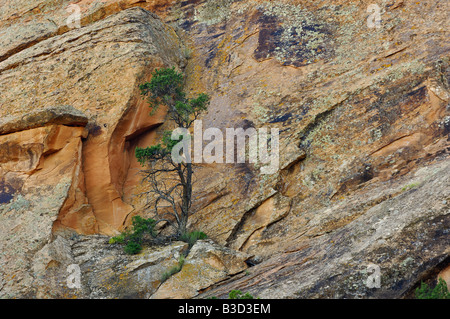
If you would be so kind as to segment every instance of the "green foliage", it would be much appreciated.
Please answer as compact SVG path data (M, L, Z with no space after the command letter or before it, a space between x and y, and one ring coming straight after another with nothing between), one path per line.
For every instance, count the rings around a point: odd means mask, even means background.
M154 158L160 157L162 158L166 156L167 154L166 150L160 144L145 148L136 147L135 152L135 156L141 165L145 164L149 159Z
M415 294L417 299L450 299L450 293L448 290L446 282L441 278L440 277L438 283L432 290L426 283L422 282L420 287L416 289Z
M177 139L172 139L172 131L165 131L163 135L162 140L164 146L168 153L171 153L172 150L175 145L182 140L182 136L178 136L180 137Z
M141 95L148 96L148 100L153 113L160 104L166 104L178 100L183 99L185 95L182 90L183 84L183 76L173 68L165 68L153 71L151 81L140 85Z
M209 101L209 96L201 92L196 98L191 99L187 99L183 101L175 101L175 109L177 114L184 123L189 123L191 115L199 113L202 111L206 110L208 101Z
M419 183L411 183L413 184L409 184L403 187L402 190L403 191L409 190L417 187L418 185L419 187Z
M139 216L134 216L132 219L132 231L126 231L116 237L112 237L109 241L110 244L114 244L116 243L121 244L125 244L124 251L128 254L136 254L142 251L142 242L145 235L149 235L156 238L156 231L154 230L155 224L155 220L150 218L146 219Z
M232 290L229 294L229 298L227 299L254 299L254 298L251 294L247 293L243 294L240 290Z
M133 232L132 237L137 237L142 238L142 236L146 233L150 234L152 237L156 236L156 233L154 229L155 225L155 220L154 220L150 218L146 219L141 217L137 215L132 218L132 222Z
M199 231L191 231L193 232L188 232L181 235L180 240L185 242L189 244L189 247L192 247L195 243L197 240L206 239L207 239L207 235L203 232Z
M228 299L235 299L233 300L240 299L255 299L251 294L247 293L243 294L240 290L231 290L229 294ZM206 299L218 299L217 296L212 296L208 298ZM258 297L257 299L259 299Z
M173 275L177 273L181 270L183 266L185 261L185 256L181 254L177 265L173 267L167 271L163 273L162 277L161 282L162 283L168 279Z

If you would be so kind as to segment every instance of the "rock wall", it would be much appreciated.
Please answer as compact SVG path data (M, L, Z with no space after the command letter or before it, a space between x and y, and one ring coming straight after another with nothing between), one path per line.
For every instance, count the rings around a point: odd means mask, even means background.
M77 235L112 235L123 229L133 214L149 215L137 194L146 187L138 176L139 165L134 158L134 147L154 144L168 126L163 108L150 117L146 102L139 97L138 85L149 79L154 69L172 65L185 72L187 89L192 93L205 92L211 96L211 105L202 118L204 128L274 127L280 129L280 169L274 174L262 175L258 167L248 164L203 164L198 166L190 228L204 230L216 243L250 256L252 268L225 276L223 270L213 270L212 279L203 285L188 277L188 297L224 296L234 287L262 297L294 298L315 297L408 297L420 280L429 280L448 267L450 112L450 67L447 22L448 2L381 1L374 7L372 1L347 2L343 1L145 1L135 0L75 1L80 9L80 28L71 28L69 2L37 1L1 1L0 32L0 208L3 282L0 286L0 296L68 297L67 291L50 292L49 278L63 276L67 263L76 260ZM382 289L370 289L363 283L369 263L381 267ZM181 271L177 278L165 283L155 296L165 296L186 273ZM83 282L93 289L77 293L83 297L107 296L107 292L95 293L101 285ZM110 296L149 296L154 293L131 290L121 290ZM73 244L55 244L65 257L49 257L55 237ZM98 240L80 241L86 251L104 249ZM378 8L381 22L371 19ZM90 276L88 267L82 267L83 275ZM25 227L21 235L16 235L17 227ZM114 270L111 279L124 273ZM108 267L86 259L82 262Z
M138 8L123 11L87 25L83 28L70 30L64 33L39 42L14 54L1 63L2 110L2 116L9 114L21 116L32 110L37 110L63 102L85 113L89 119L88 128L89 134L83 145L83 163L82 168L85 176L86 192L89 202L93 206L100 232L110 234L121 227L125 218L134 209L122 200L122 185L127 172L129 159L125 156L127 141L137 134L144 134L163 121L163 117L150 117L145 103L139 99L138 85L147 79L154 68L165 66L178 65L183 63L179 41L174 31L149 12ZM76 225L71 226L78 231Z
M164 121L164 109L155 116L150 116L146 104L139 96L138 84L148 79L154 69L165 66L182 66L184 62L180 41L172 28L165 24L154 14L140 8L132 8L113 14L103 14L81 28L60 30L27 43L9 28L17 28L28 31L27 36L33 36L33 22L23 25L26 12L17 20L9 16L4 23L10 23L2 40L15 47L2 56L0 67L1 109L1 161L0 166L2 225L1 241L3 246L1 260L7 280L15 277L13 286L30 286L26 278L37 250L52 240L54 234L113 234L121 230L128 215L134 208L123 200L123 184L129 168L130 140L138 135L144 137ZM62 18L60 10L55 13L56 3L41 3L44 17L51 22L52 15ZM14 297L24 293L12 288ZM24 228L20 235L15 235L20 226ZM59 107L62 103L70 107Z

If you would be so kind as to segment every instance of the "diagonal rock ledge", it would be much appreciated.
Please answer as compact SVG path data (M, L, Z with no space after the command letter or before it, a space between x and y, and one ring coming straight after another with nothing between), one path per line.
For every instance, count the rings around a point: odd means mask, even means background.
M52 106L37 110L31 111L30 113L22 115L8 116L0 119L0 135L3 135L17 132L36 128L53 124L71 126L86 126L88 122L88 117L82 112L69 105L62 105L60 106Z

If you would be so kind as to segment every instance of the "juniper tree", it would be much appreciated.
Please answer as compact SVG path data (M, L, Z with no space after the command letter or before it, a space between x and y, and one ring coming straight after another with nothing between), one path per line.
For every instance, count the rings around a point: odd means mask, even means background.
M184 83L183 75L172 68L165 68L154 71L150 81L139 86L142 96L147 98L152 115L161 105L167 106L167 115L178 127L177 131L181 130L183 134L176 134L172 131L164 131L161 143L145 148L136 148L135 153L136 158L143 167L143 180L149 185L149 189L145 191L140 195L146 195L149 199L146 204L145 209L153 209L156 217L156 224L166 222L175 228L174 237L179 238L187 232L187 226L192 200L193 165L190 159L190 152L186 152L186 148L178 147L183 143L190 145L190 136L187 131L198 117L202 111L206 110L209 103L209 95L202 93L193 98L188 98L183 89ZM163 211L161 205L166 204Z

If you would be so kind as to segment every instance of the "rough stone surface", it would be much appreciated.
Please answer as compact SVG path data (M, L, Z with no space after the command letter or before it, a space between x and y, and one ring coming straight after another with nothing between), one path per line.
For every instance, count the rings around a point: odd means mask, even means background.
M294 237L308 230L308 221L315 211L338 204L357 188L396 179L442 153L448 154L448 134L448 42L441 31L447 18L437 7L446 5L442 2L426 5L409 2L396 6L387 5L381 8L384 23L380 29L367 27L367 8L371 2L329 4L325 2L301 1L250 1L245 3L216 1L217 6L224 6L213 23L198 13L209 8L212 3L205 1L185 6L180 25L185 28L193 50L192 58L186 69L193 91L205 90L212 93L212 104L203 120L203 127L278 127L280 131L280 166L285 168L273 175L264 176L251 165L205 165L198 173L199 178L197 208L192 220L193 225L214 235L219 242L237 247L236 234L250 238L254 230L241 231L247 217L276 192L292 201L289 213L268 229L264 227L262 239L247 247L268 254L282 250L288 237ZM428 18L419 24L420 18L425 11ZM340 226L351 220L349 216L341 221Z
M5 116L0 120L0 135L2 135L16 132L40 127L52 124L56 124L70 126L85 126L88 122L88 118L83 113L69 105L65 105L63 106L49 107L39 110L32 110L21 117Z
M2 296L9 296L13 297L26 296L33 280L31 268L36 253L52 241L52 230L56 222L63 224L70 218L72 224L77 225L81 233L93 234L97 232L95 219L84 195L82 187L83 174L81 168L81 138L84 131L84 127L71 127L60 125L51 125L0 136L0 216L0 263L2 276L5 283L2 290ZM76 213L83 204L85 208L82 213Z
M71 290L71 293L78 298L89 298L94 299L105 298L109 299L118 298L149 298L156 290L159 286L164 273L177 264L179 256L187 252L187 244L182 242L175 242L169 245L160 247L147 247L140 254L131 256L123 253L123 246L115 245L108 245L108 238L104 236L97 237L85 237L81 240L74 240L72 246L72 252L75 257L75 262L80 266L81 276L81 289Z
M224 280L243 271L249 266L244 262L253 256L218 245L209 240L198 240L191 249L181 269L181 271L173 275L160 286L156 293L151 296L152 299L188 299L197 296L200 291L209 287L213 284Z
M65 298L69 299L88 298L92 299L139 298L169 298L192 297L198 294L197 289L206 288L210 285L227 278L247 268L245 261L250 255L220 246L210 241L199 241L189 251L187 242L173 242L166 245L145 247L142 252L136 255L128 255L124 253L123 246L116 244L108 244L109 237L100 235L64 237L57 235L54 239L37 251L30 266L30 277L27 282L27 292L29 297L44 298ZM187 255L186 260L180 272L163 282L164 275L179 264L180 258ZM5 285L2 292L1 298L20 297L25 296ZM190 281L178 279L185 274ZM175 287L176 283L181 283L183 287Z
M342 298L413 297L412 291L422 279L431 283L448 268L450 115L448 1L427 2L406 0L378 2L381 18L380 26L370 27L372 1L263 1L201 0L197 1L85 0L75 2L81 9L81 29L66 25L71 12L65 11L71 2L0 0L0 181L0 297L134 297L225 296L235 287L263 298L300 298L333 297ZM185 72L188 92L207 92L211 97L211 106L203 116L203 128L274 127L280 128L280 169L274 175L261 174L260 165L240 164L201 164L197 169L190 229L201 229L217 244L252 256L248 271L225 275L227 271L214 269L209 280L187 275L178 296L165 289L190 268L162 285L145 269L176 263L176 258L160 259L150 255L131 260L106 244L106 236L77 237L72 233L114 235L129 223L132 214L152 215L142 209L144 202L135 195L145 188L137 174L140 167L133 155L135 147L155 144L164 130L173 126L164 120L164 110L150 117L146 102L139 97L138 85L148 80L153 69L172 65ZM83 291L54 289L67 275L66 263L82 261ZM129 263L147 282L135 290L117 279ZM365 284L367 266L372 263L381 267L381 289L369 289ZM46 112L57 105L70 105L74 110L64 113L63 122L54 121L58 113ZM92 277L88 265L94 265L101 277Z
M0 87L2 92L0 116L18 116L27 121L29 110L45 115L46 107L58 104L69 104L89 117L89 136L83 144L83 169L85 177L86 193L99 225L100 232L112 234L123 226L124 221L133 208L122 200L123 191L122 187L126 179L130 160L134 149L129 149L135 136L143 135L153 127L163 122L164 111L158 116L150 116L146 104L139 96L138 85L148 78L154 68L182 64L183 58L177 36L171 28L161 22L154 14L139 8L132 8L107 17L79 29L75 29L39 42L9 57L0 63Z
M424 167L415 174L413 179L417 186L413 188L400 189L397 196L388 196L386 200L375 202L367 208L364 214L338 229L317 235L312 232L304 235L307 239L297 243L290 242L290 249L251 268L248 275L225 282L205 293L200 298L211 296L225 297L233 289L241 289L261 298L384 298L413 297L408 295L417 287L419 280L429 279L427 272L435 268L441 268L448 263L448 257L450 250L450 206L443 201L450 196L450 164L446 161L429 167ZM321 219L331 221L344 212L353 208L349 205L316 212L316 217L309 222L313 225L321 224ZM370 265L379 266L380 288L368 287L369 276L373 274ZM374 188L368 193L357 195L371 197L378 192L383 192L380 188Z
M127 149L135 135L144 135L164 120L164 110L152 117L148 113L147 105L139 98L137 85L147 79L155 67L183 64L183 58L176 33L153 14L140 8L132 8L94 21L79 29L67 30L59 34L27 44L17 45L17 51L0 60L0 115L2 119L2 134L0 138L0 166L1 258L3 285L2 296L13 297L42 294L32 290L33 274L31 267L35 254L52 239L52 233L69 234L74 231L81 234L114 233L121 229L126 218L133 208L122 201L122 184L126 177L132 150ZM17 23L17 27L25 28L15 19L3 23ZM70 105L70 107L53 107L56 105Z

